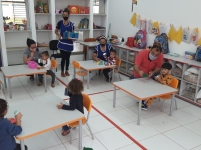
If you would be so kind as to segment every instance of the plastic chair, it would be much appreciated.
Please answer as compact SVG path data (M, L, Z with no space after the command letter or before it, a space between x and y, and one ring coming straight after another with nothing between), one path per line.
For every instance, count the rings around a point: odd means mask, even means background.
M114 70L114 73L118 73L119 75L119 79L121 82L121 79L119 71L121 64L121 59L120 58L116 58L116 63L117 69Z
M55 60L51 60L51 64L54 69L58 68L57 67L57 61ZM56 79L59 86L59 82L57 78ZM46 76L51 76L48 74L46 74ZM54 73L55 73L55 72L54 71Z
M56 61L56 58L61 58L61 54L59 53L57 53L58 47L57 48L58 43L58 40L51 40L49 43L49 48L52 52L53 50L53 53L50 58L51 60L52 56ZM57 67L56 70L57 72ZM56 50L56 54L55 52Z
M83 77L83 82L84 80L84 76L87 76L87 72L85 70L81 69L80 64L78 62L74 61L72 63L75 69L74 77L75 79L75 75L77 75ZM80 70L76 72L76 69Z
M86 60L87 52L87 46L83 46L83 50L84 56L83 60ZM87 38L83 41L86 42L96 42L96 38Z
M162 107L161 111L163 111L163 105L165 100L170 99L172 98L172 94L167 94L169 95L160 96L159 99L164 101L162 103ZM175 78L173 78L171 84L169 85L173 88L177 88L179 83L179 81ZM175 105L177 111L177 103L175 98Z
M89 118L92 106L92 101L90 97L86 94L82 93L83 99L83 105L86 109L88 111L87 118L85 118L82 120L82 124L87 126L88 130L89 130L93 140L94 140L94 137L90 127L88 123ZM73 130L72 129L79 126L79 122L75 122L68 125L72 128L69 130ZM70 131L70 143L72 143L72 135Z

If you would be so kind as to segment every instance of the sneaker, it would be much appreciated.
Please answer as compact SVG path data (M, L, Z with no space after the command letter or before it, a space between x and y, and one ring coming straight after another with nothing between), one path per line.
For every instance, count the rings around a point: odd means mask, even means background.
M141 109L146 110L148 110L148 106L146 104L142 104Z
M111 79L112 75L112 69L108 74L108 75Z

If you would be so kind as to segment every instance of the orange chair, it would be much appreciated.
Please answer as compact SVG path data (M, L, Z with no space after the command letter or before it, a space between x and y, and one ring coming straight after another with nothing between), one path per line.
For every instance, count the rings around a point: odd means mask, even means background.
M83 82L84 80L84 76L87 76L87 72L85 70L81 69L80 64L78 62L74 61L72 63L74 67L74 76L73 76L75 79L76 75L83 77ZM76 69L80 70L76 72Z
M51 64L54 70L55 69L56 71L57 65L57 61L54 59L52 59L51 62ZM57 79L56 77L56 79L59 86L59 81ZM51 76L48 74L46 74L46 76ZM54 71L53 71L54 73L56 72Z
M119 79L121 82L121 79L119 71L121 64L121 59L120 58L116 58L116 63L117 69L114 70L114 73L118 73L119 75Z
M91 111L92 105L92 101L90 97L86 94L83 93L82 96L83 94L83 104L87 111L88 111L87 118L85 118L82 120L82 124L87 126L88 130L89 130L93 140L94 140L93 134L90 127L88 123L89 117ZM72 128L70 130L74 128L79 126L79 122L75 122L68 125ZM70 131L70 143L72 143L72 136Z
M161 96L158 98L161 100L163 100L162 105L162 110L160 111L163 111L163 105L165 100L170 99L172 98L172 94L167 95ZM179 83L179 81L175 78L173 78L171 84L169 85L173 88L177 88ZM175 106L177 110L177 104L176 99L174 99L175 102Z

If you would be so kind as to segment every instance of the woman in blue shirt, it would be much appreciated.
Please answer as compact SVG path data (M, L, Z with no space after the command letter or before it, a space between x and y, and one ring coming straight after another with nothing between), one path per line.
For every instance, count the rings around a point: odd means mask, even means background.
M61 75L62 77L69 76L71 75L68 73L70 58L71 52L72 52L74 48L73 44L73 40L71 39L63 39L62 37L64 32L66 31L73 32L74 30L74 23L70 22L69 19L70 11L67 9L66 8L63 12L62 17L63 15L63 20L60 20L57 24L55 32L56 36L57 35L59 39L58 46L59 51L60 49L61 57ZM66 70L64 74L64 67L66 64Z
M105 36L100 36L98 40L99 40L100 44L95 47L95 50L93 54L93 58L95 61L99 61L101 60L106 61L104 55L105 53L107 57L107 59L110 55L110 51L113 49L110 44L107 44L107 40ZM107 70L109 69L104 69L103 72L104 76L107 72L108 74L108 71L111 69ZM106 80L110 81L107 79L106 79ZM100 70L99 73L100 75ZM110 80L111 82L111 79Z

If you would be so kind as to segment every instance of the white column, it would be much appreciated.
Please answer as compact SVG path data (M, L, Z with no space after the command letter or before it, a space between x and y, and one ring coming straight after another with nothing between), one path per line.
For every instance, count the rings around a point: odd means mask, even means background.
M28 0L29 11L29 15L30 25L32 37L31 38L37 42L36 30L35 21L34 5L34 0Z
M3 17L2 7L2 3L0 1L0 33L1 47L1 58L3 66L8 66L7 52L6 47L5 36L4 32Z
M105 14L106 14L106 23L105 24L106 24L106 33L105 34L106 34L105 36L108 36L109 24L111 23L109 22L109 0L105 0ZM111 33L109 33L109 34L111 34ZM110 37L111 35L109 35ZM110 30L112 30L110 29ZM110 32L111 32L111 31Z
M51 15L50 19L51 21L52 26L51 39L54 40L56 39L56 35L54 31L55 31L56 27L56 22L55 7L55 0L50 0L49 3L49 9L50 11L49 12Z
M90 9L90 13L89 22L89 30L90 28L89 34L89 38L93 38L93 0L89 0L90 2L90 6L89 4Z

